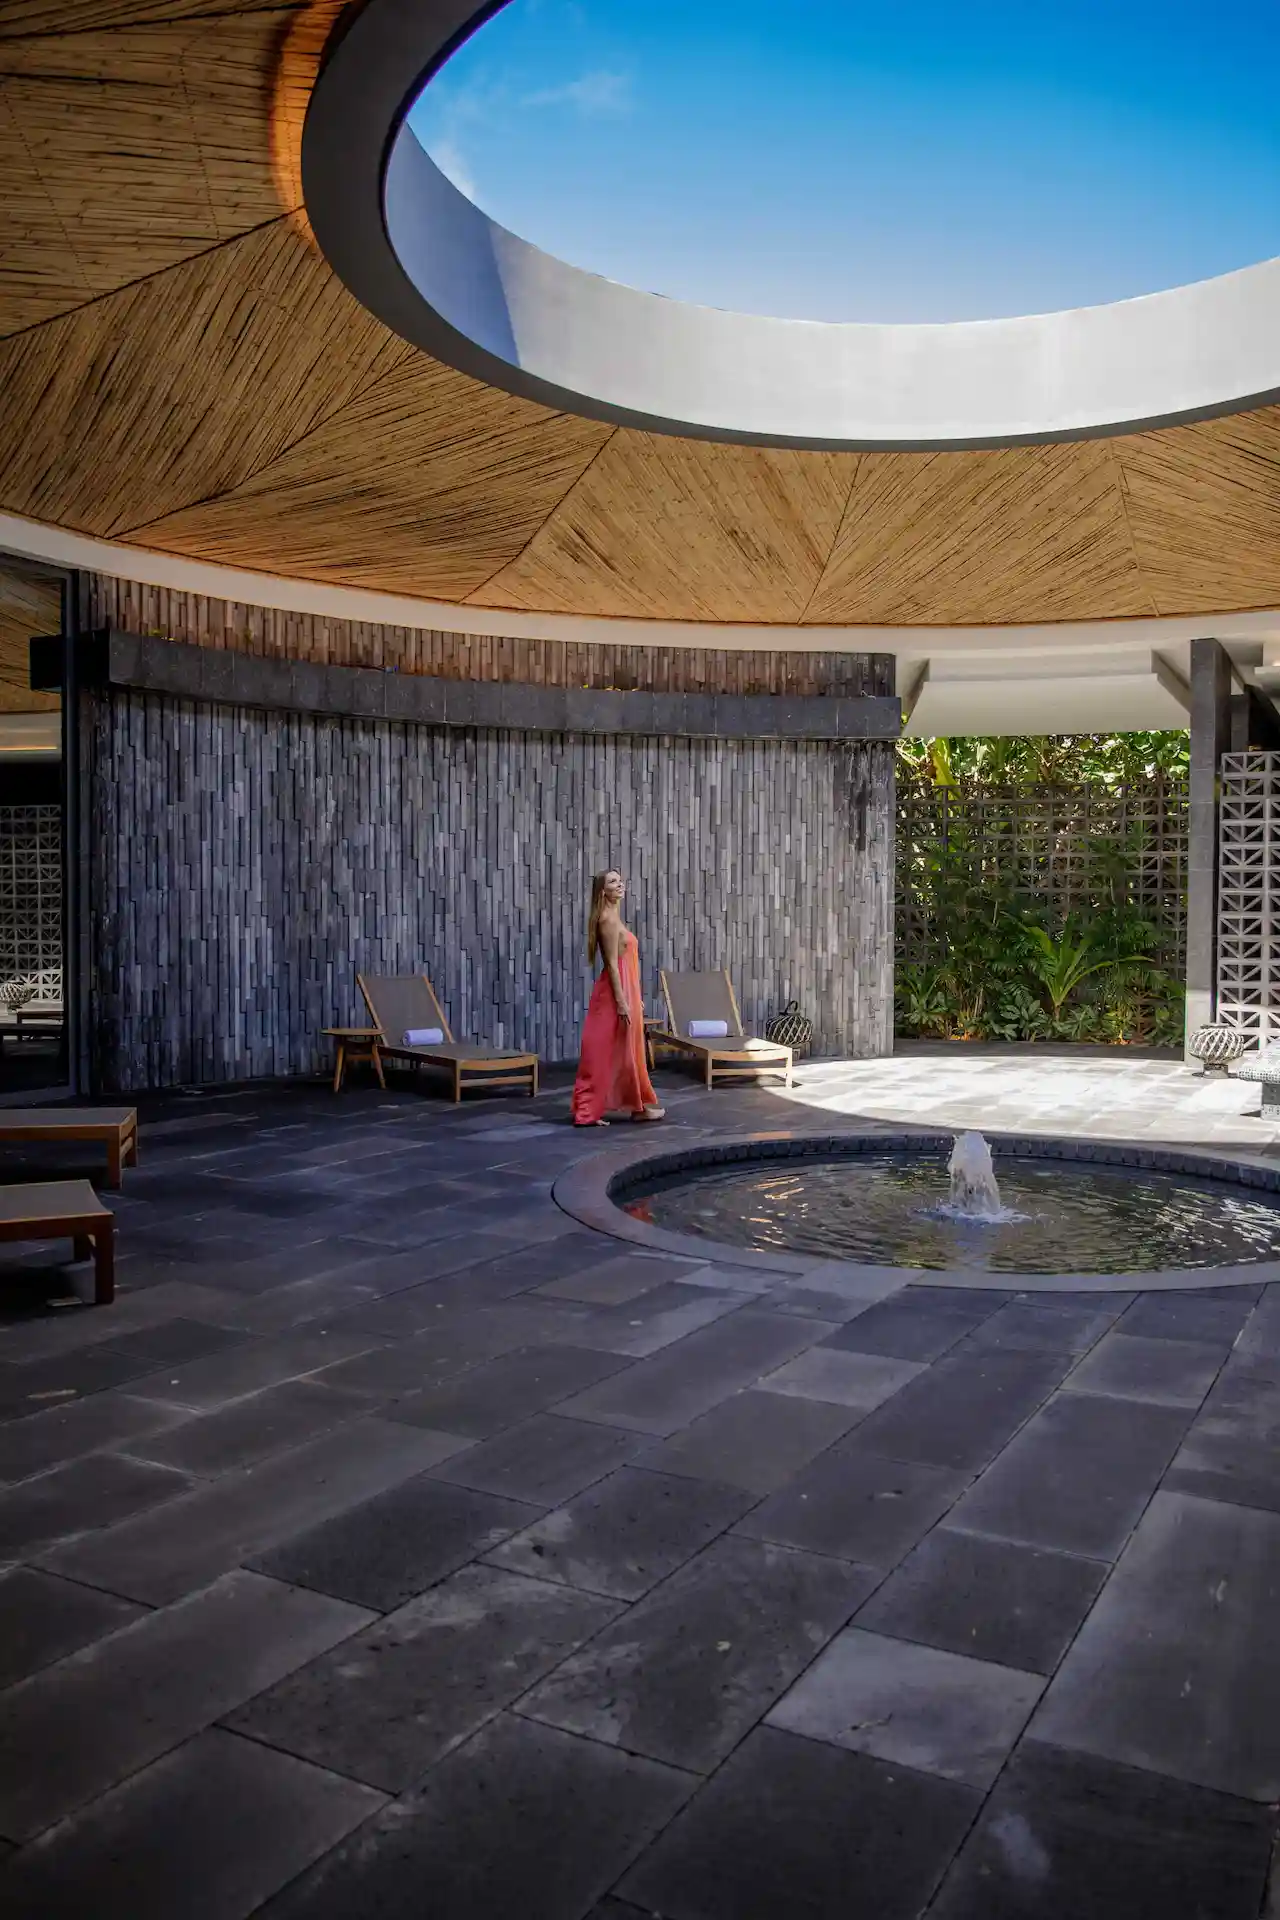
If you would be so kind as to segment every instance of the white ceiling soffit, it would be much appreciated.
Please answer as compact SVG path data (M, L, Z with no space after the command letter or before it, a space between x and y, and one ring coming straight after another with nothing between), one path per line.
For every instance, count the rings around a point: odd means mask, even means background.
M930 673L904 731L915 737L1040 735L1096 732L1103 733L1186 728L1189 719L1184 708L1150 670L1119 673L1025 678L939 678Z
M727 624L522 612L462 605L231 568L102 539L0 512L0 552L231 602L338 619L466 634L545 639L577 643L660 645L746 649L893 653L901 660L997 657L1006 671L1039 671L1061 653L1088 659L1087 672L1124 646L1136 660L1155 647L1177 660L1195 636L1217 637L1233 651L1280 645L1280 609L1214 614L1003 626L922 627Z
M62 717L59 711L30 714L0 714L0 762L17 760L44 761L61 759Z

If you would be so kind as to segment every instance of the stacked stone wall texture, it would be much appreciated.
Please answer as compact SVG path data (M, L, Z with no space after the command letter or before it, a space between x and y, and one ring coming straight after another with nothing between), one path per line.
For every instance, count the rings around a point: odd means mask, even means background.
M97 697L93 722L92 1007L96 1077L104 1092L317 1072L328 1058L325 1026L363 1022L355 973L429 970L458 1036L535 1049L548 1062L574 1057L591 980L582 943L590 874L612 863L627 871L649 1009L658 1010L658 966L730 969L746 1022L756 1027L793 996L815 1022L815 1053L865 1056L887 1053L892 1043L893 750L892 744L537 735L267 713L115 688Z

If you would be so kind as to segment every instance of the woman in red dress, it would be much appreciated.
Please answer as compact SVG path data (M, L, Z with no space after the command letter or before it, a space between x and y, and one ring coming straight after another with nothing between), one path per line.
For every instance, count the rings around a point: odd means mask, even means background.
M588 960L593 964L599 954L603 968L594 986L584 1025L579 1066L573 1093L572 1115L575 1126L605 1126L607 1112L624 1112L637 1121L662 1120L665 1111L657 1102L646 1065L643 1004L636 937L620 919L625 883L617 869L593 877L587 941Z

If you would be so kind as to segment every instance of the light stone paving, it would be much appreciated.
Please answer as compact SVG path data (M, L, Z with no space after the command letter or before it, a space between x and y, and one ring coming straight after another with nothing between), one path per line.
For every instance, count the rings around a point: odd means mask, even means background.
M1139 1140L1263 1154L1280 1143L1280 1123L1259 1117L1260 1087L1228 1077L1193 1072L1180 1062L1115 1053L1069 1056L1052 1052L968 1050L952 1055L930 1050L908 1050L882 1060L802 1063L793 1090L776 1090L777 1102L846 1119L905 1122L948 1129L974 1128L1131 1141Z

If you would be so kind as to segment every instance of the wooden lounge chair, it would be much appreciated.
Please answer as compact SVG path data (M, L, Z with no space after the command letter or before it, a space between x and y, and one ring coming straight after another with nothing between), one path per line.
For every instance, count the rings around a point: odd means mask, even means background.
M92 1141L105 1143L108 1162L107 1184L115 1189L122 1185L122 1166L137 1166L137 1109L117 1108L77 1108L68 1106L30 1109L0 1108L0 1143L39 1141Z
M787 1087L791 1086L793 1049L745 1035L734 991L727 971L696 973L663 972L660 977L668 1015L668 1028L660 1042L692 1055L702 1063L706 1087L713 1087L717 1080L740 1079L766 1073L781 1073ZM724 1021L728 1030L725 1039L697 1039L690 1037L689 1028L695 1022Z
M109 1304L114 1298L114 1216L99 1200L88 1180L0 1186L0 1241L73 1239L76 1258L93 1258L95 1267L95 1304Z
M451 1073L455 1105L466 1087L519 1087L535 1097L538 1090L538 1055L492 1048L456 1041L427 975L373 976L357 975L357 981L379 1035L378 1048L383 1056L410 1060L421 1066L437 1066ZM446 1036L441 1043L425 1046L411 1046L404 1041L405 1032L438 1029Z

